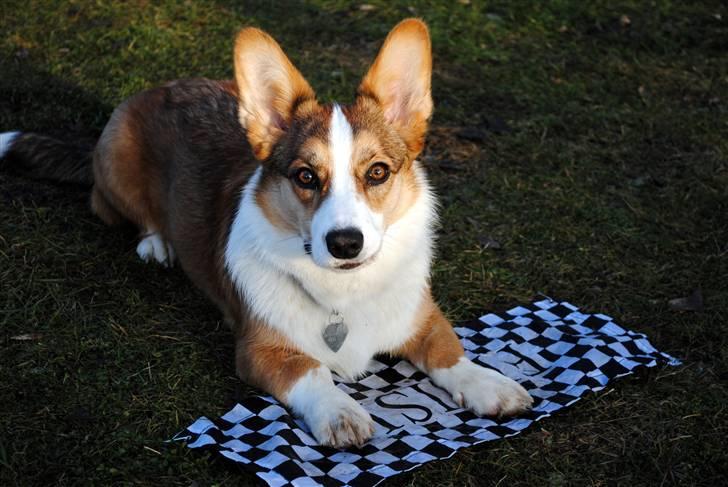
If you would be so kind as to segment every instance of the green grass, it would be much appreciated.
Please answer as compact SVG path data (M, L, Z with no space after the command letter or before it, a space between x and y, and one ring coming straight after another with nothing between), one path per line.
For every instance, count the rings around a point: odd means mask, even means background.
M424 158L442 202L442 221L434 280L435 294L454 320L525 301L540 292L613 315L618 321L649 335L656 346L685 360L684 367L645 372L618 382L515 438L471 448L390 481L388 485L539 485L595 485L722 484L728 467L725 439L728 432L728 79L728 11L723 2L619 1L370 2L373 10L334 0L297 3L197 1L116 1L10 1L0 17L0 130L32 130L86 140L96 138L115 104L135 92L170 79L189 76L231 77L231 38L242 25L260 25L278 39L324 100L348 100L388 29L404 16L419 15L430 23L435 53L434 94L437 109ZM0 171L0 485L136 484L227 485L254 483L254 478L215 458L163 442L200 415L219 415L251 390L234 377L231 338L216 312L179 272L141 264L134 252L134 233L108 229L90 214L84 190L31 181ZM671 311L668 300L702 289L705 309L693 312ZM510 128L476 143L456 137L461 128L503 125ZM478 235L496 238L503 249L481 249ZM25 342L13 338L23 334L36 334Z

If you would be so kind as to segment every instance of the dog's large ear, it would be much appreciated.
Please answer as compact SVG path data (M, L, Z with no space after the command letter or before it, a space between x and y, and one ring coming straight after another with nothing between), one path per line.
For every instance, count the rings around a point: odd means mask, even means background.
M359 95L369 96L377 100L382 108L386 120L394 126L407 145L409 156L413 159L422 150L428 121L433 109L431 94L431 75L432 67L431 44L427 26L419 19L406 19L393 28L387 37L376 59L363 80L358 90Z
M315 100L315 95L311 87L287 57L279 45L271 36L256 28L246 28L239 32L236 39L234 53L234 67L239 96L239 118L247 132L247 136L256 157L261 160L266 159L269 155L273 146L289 126L296 106L308 99Z

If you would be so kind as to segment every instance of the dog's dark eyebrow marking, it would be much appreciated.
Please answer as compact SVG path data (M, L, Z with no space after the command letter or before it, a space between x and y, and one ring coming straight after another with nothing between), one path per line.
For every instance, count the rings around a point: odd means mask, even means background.
M290 113L295 114L298 109L300 105L307 101L314 100L314 98L310 96L306 95L298 95L293 101L291 104Z
M372 159L377 155L377 151L372 149L367 149L362 155L360 158L361 161L369 161L367 160ZM377 161L372 161L375 162Z

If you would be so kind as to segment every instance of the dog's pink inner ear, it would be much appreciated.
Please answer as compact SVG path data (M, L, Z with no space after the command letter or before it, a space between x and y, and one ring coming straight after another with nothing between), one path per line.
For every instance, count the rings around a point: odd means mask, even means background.
M270 154L272 148L290 124L293 114L294 105L305 99L315 99L315 94L308 83L287 57L275 40L263 31L253 28L246 28L239 33L236 39L234 54L235 76L239 94L239 117L255 155L260 160L266 159Z
M428 121L433 109L431 94L431 73L432 67L430 38L426 25L417 19L408 19L399 23L388 35L376 59L359 87L359 93L373 95L380 103L386 120L393 125L406 143L410 157L415 157L422 149Z

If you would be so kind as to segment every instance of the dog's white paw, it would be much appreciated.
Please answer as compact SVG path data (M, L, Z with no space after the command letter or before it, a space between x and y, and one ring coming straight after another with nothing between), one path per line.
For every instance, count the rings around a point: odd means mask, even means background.
M334 397L326 398L318 398L318 403L311 413L304 418L313 435L319 443L337 448L345 448L351 446L361 446L374 434L374 424L368 412L353 399L345 393L336 389L338 393Z
M288 395L288 403L296 414L302 417L314 437L320 444L337 448L345 448L351 446L361 446L374 435L374 424L368 412L351 397L334 386L329 370L322 366L310 371L295 384Z
M148 262L152 259L166 267L171 267L173 264L175 256L171 244L165 242L158 233L151 233L142 239L137 246L136 251L138 255L144 262Z
M533 399L523 387L515 381L495 371L477 365L464 357L453 367L433 370L430 375L437 385L448 390L456 403L471 410L476 414L482 416L510 416L518 414L531 408Z

